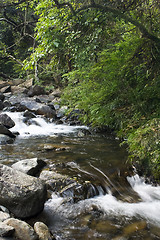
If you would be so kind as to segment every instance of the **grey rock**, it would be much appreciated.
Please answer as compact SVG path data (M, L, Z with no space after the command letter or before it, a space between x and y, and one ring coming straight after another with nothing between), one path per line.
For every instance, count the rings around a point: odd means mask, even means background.
M9 218L10 218L10 214L8 213L6 213L2 211L0 211L0 222L2 222Z
M24 221L13 218L9 218L11 219L6 220L4 223L14 228L15 230L15 234L14 234L16 238L26 240L37 240L38 238L35 232L34 231L34 230L30 225L25 222Z
M0 124L5 126L5 127L9 129L15 126L15 123L7 114L3 113L5 114L0 114Z
M7 236L5 237L13 235L14 231L14 227L10 226L9 226L6 224L2 222L0 222L0 236L3 237Z
M3 125L0 124L0 134L6 135L10 137L11 138L15 138L16 136L8 129Z
M45 94L45 89L43 87L36 85L32 86L31 86L30 90L28 92L28 96L31 97L32 97L36 95L37 97L37 95L41 95Z
M34 225L34 229L37 234L39 238L39 240L51 240L53 239L48 228L44 223L40 222L36 222Z
M44 161L36 158L31 158L33 159L25 159L17 162L12 165L12 169L13 168L27 174L32 176L36 176L40 171L46 164Z
M1 193L0 198L0 204L6 207L17 217L21 218L25 218L33 216L37 214L42 211L44 207L44 203L47 197L47 192L45 184L39 179L36 178L23 173L10 167L0 164L0 189Z

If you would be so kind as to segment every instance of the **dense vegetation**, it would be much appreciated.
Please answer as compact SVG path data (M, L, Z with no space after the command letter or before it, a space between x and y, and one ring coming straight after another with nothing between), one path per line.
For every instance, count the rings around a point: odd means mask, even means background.
M118 136L127 142L131 160L132 160L140 166L144 174L153 174L156 179L160 180L160 67L160 3L155 0L123 0L119 1L113 0L83 0L85 1L75 0L68 1L62 0L59 1L43 0L1 1L0 34L1 57L0 58L1 77L34 77L37 84L47 84L57 87L62 87L64 91L63 100L71 109L76 108L80 109L83 113L81 118L84 123L99 127L104 126L108 126L116 131Z

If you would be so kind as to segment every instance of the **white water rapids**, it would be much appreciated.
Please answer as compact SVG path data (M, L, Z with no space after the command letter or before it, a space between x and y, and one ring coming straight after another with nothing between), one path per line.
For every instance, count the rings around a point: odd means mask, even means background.
M49 200L45 205L46 210L51 212L56 212L62 216L66 218L71 217L78 217L82 213L88 210L93 206L95 206L105 214L109 216L124 217L128 218L133 217L137 217L141 219L145 219L148 222L160 226L160 187L154 187L148 184L145 184L143 180L137 175L133 177L128 177L128 180L133 188L138 194L141 197L142 201L135 203L131 203L125 202L118 200L113 196L111 194L107 194L103 196L98 196L91 199L87 199L80 202L74 205L69 205L63 204L63 199L53 194L52 199Z
M152 186L146 183L137 175L131 177L127 177L127 179L132 188L139 196L141 200L136 203L130 203L119 200L110 193L89 199L83 200L75 204L71 204L63 203L63 199L54 194L53 193L52 199L48 200L45 205L45 209L51 214L57 212L66 218L73 216L78 216L87 209L89 209L94 205L96 205L98 209L104 212L104 214L113 216L136 217L143 219L160 227L160 186ZM15 121L16 125L10 130L13 132L20 132L19 138L25 138L31 136L37 136L41 135L50 136L56 134L62 133L66 134L74 132L81 127L76 126L58 125L54 123L46 122L41 116L31 120L34 122L30 125L26 125L23 120L24 120L22 113L6 113Z
M23 118L23 113L19 112L7 112L7 115L11 117L11 118L15 123L16 125L10 130L13 132L19 132L20 135L18 136L23 138L25 137L38 136L43 136L41 135L47 136L51 136L51 135L64 133L65 134L71 133L77 131L77 129L82 128L87 128L84 126L71 126L63 124L57 124L50 122L45 121L45 119L41 116L34 118L32 118L32 121L30 125L28 125L24 122L25 118L24 116Z

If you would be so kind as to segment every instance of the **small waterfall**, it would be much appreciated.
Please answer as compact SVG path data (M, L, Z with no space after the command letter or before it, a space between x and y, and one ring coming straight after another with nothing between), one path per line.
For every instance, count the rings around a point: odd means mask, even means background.
M86 128L84 129L88 128L84 126L71 126L63 124L57 124L47 121L41 116L37 116L36 118L32 118L29 125L25 121L26 118L23 116L23 112L6 112L8 116L10 116L13 121L15 122L15 126L10 130L13 132L19 132L20 136L20 137L25 138L23 137L40 136L45 136L61 134L67 134L76 132L77 130L81 128Z

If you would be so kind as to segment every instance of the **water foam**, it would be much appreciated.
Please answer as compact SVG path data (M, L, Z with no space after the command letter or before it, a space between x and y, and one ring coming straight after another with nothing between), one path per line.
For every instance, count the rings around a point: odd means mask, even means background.
M19 132L20 136L21 137L40 136L46 135L44 136L46 136L58 134L65 134L72 133L76 131L81 128L87 128L84 126L71 126L63 124L57 124L49 122L48 122L41 116L37 116L36 118L32 118L32 123L29 125L28 125L24 122L25 118L22 112L7 112L7 115L10 116L15 123L15 126L9 130L13 131L11 132Z
M56 198L54 193L53 198L46 203L46 207L52 211L58 211L58 214L60 214L67 218L68 217L75 217L79 215L83 212L91 211L89 210L92 209L92 206L95 206L105 214L109 216L114 216L119 217L123 216L127 218L130 217L137 217L141 219L145 219L145 220L158 226L160 226L160 187L155 187L148 184L145 184L143 180L137 174L133 177L128 177L129 182L135 191L138 193L142 200L141 202L133 203L124 202L116 199L112 194L107 194L103 196L98 196L91 199L87 199L79 202L79 203L73 205L69 205L65 204L61 205L60 203L63 199L59 199L59 204L58 209L56 204L57 200L57 196Z

